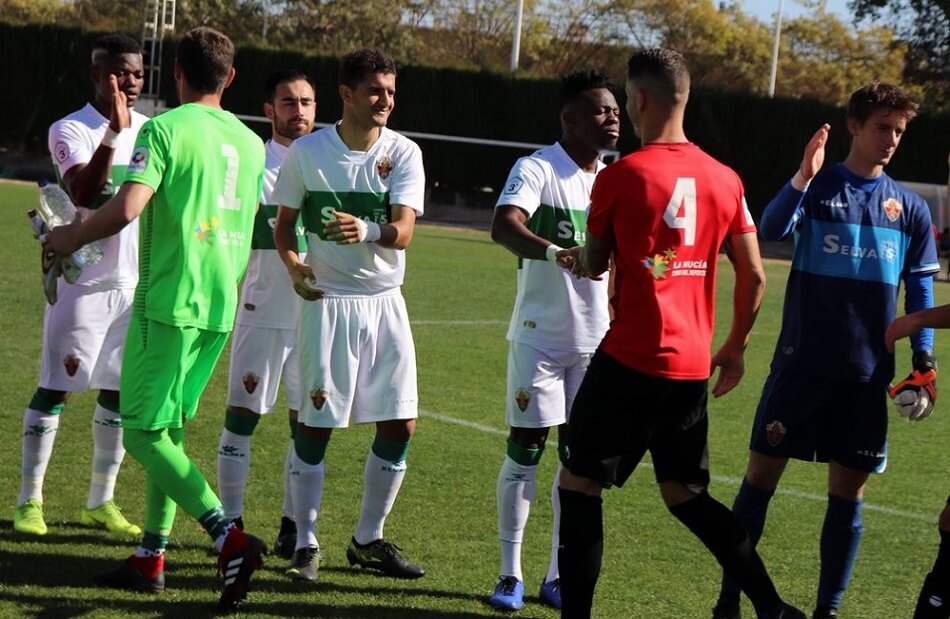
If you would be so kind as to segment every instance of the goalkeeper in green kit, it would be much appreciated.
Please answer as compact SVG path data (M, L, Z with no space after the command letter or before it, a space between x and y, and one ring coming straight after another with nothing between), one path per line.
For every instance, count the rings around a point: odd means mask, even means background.
M184 449L184 424L197 412L198 402L233 326L238 297L238 286L248 260L253 222L262 185L264 150L262 141L232 114L221 109L221 94L234 78L234 45L224 34L203 26L187 32L178 44L174 72L181 106L148 121L141 130L119 193L85 221L49 232L48 248L61 255L119 230L138 217L141 231L139 277L122 366L121 388L124 447L146 470L146 513L143 539L133 555L115 569L95 577L99 585L158 593L164 589L164 554L178 505L199 522L214 541L224 584L218 608L230 612L244 600L251 575L261 564L266 548L262 541L245 533L226 517L220 501Z

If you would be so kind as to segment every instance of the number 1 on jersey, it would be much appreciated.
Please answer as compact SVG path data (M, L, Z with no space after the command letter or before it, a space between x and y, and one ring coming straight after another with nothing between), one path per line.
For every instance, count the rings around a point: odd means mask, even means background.
M237 181L240 158L237 150L235 146L230 144L222 144L220 153L226 160L226 167L224 181L224 192L218 195L218 208L228 210L240 210L240 201L237 195Z
M697 211L696 187L695 178L677 178L672 195L663 216L664 221L671 229L684 229L684 245L691 246L695 244ZM681 208L684 215L679 215Z

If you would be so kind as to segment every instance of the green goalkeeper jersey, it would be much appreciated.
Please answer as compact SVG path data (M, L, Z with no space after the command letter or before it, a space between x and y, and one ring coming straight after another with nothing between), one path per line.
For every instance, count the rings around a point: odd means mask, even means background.
M254 217L261 191L264 166L264 150L262 140L231 113L204 105L191 103L166 112L148 121L140 130L125 181L145 184L156 192L140 217L140 246L139 279L133 309L150 319L170 325L224 332L232 330L238 298L238 287L248 261Z

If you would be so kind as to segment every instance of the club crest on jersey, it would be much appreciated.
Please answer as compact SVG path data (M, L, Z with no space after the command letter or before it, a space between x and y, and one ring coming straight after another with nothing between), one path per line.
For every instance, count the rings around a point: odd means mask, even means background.
M322 409L323 406L328 398L328 391L322 387L311 389L309 395L314 407L318 410Z
M254 373L249 371L243 375L242 380L244 387L248 394L252 394L256 389L259 383L259 377Z
M898 200L892 197L887 199L882 203L882 207L887 218L892 222L897 221L901 214L902 210L902 205Z
M60 141L55 144L54 149L54 154L58 162L62 163L64 161L69 157L70 151L68 144L64 142Z
M781 422L776 420L766 425L766 438L770 446L777 446L783 439L787 431L785 427Z
M128 173L139 173L144 172L148 159L148 148L144 146L140 146L133 151L128 167Z
M381 179L386 180L394 169L393 161L389 157L384 155L376 161L376 170Z
M524 412L530 402L531 397L529 392L525 387L520 387L515 391L514 396L515 402L520 411Z
M80 364L80 359L72 354L70 354L63 358L63 364L66 371L69 376L73 377L76 373Z

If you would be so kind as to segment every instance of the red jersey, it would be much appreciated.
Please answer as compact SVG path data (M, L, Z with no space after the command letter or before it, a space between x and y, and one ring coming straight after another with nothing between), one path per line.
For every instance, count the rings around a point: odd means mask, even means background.
M591 196L588 232L600 238L613 240L615 271L615 291L611 301L615 317L601 347L609 355L633 369L651 375L684 380L707 379L710 375L710 352L715 310L716 268L719 251L726 236L755 232L755 225L745 203L743 185L738 175L691 143L648 144L607 167L596 177Z

